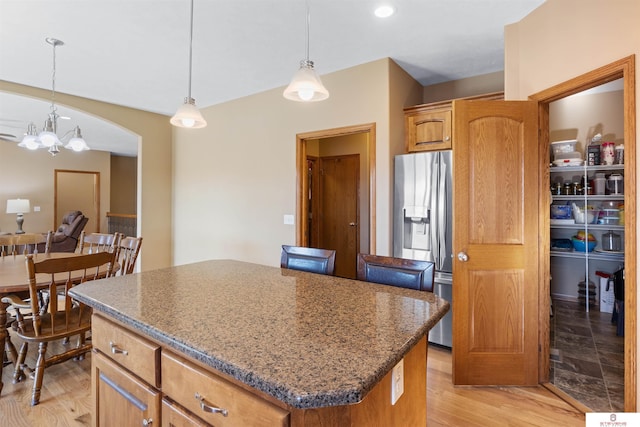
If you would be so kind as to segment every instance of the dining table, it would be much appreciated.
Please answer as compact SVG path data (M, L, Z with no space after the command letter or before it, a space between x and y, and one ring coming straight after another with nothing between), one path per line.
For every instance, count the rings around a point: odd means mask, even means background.
M12 294L24 299L29 297L29 279L26 264L26 255L22 254L20 255L12 255L0 256L0 349L4 349L8 363L15 364L17 357L17 351L10 338L7 327L7 309L10 305L1 301L3 297ZM34 254L33 256L35 261L41 261L46 259L72 257L82 255L79 253L53 252L45 254ZM39 288L46 288L50 280L50 275L46 274L36 276L36 280ZM22 381L23 375L19 374L13 377L15 382ZM2 377L0 374L0 395L3 387ZM118 265L113 265L111 271L117 271ZM78 277L83 273L79 270Z

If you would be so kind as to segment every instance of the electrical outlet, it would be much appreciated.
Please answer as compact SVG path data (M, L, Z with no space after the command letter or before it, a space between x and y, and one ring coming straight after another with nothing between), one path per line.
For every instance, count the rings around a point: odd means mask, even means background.
M402 395L404 391L404 358L392 369L392 374L391 381L392 379L391 388L391 404L394 405Z
M40 206L34 206L34 212L40 212L41 208L40 210Z
M287 225L293 225L294 223L294 215L289 214L285 214L284 217L284 224Z

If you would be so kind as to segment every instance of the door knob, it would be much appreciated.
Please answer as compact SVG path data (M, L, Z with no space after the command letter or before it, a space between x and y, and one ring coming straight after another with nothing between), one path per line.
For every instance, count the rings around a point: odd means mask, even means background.
M358 224L355 222L351 222L350 221L349 226L354 227Z
M469 258L468 259L468 255L464 252L460 251L457 255L458 260L463 262L467 262Z

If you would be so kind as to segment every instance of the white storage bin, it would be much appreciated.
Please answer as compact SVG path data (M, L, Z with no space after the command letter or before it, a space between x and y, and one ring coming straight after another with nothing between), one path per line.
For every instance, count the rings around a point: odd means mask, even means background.
M607 292L607 283L611 278L606 278L600 277L600 286L599 307L601 312L612 313L615 299L613 282L609 287L609 289Z
M560 153L567 153L576 152L576 147L578 140L565 140L563 141L559 141L551 142L552 151L554 155L554 158L559 158L556 156Z

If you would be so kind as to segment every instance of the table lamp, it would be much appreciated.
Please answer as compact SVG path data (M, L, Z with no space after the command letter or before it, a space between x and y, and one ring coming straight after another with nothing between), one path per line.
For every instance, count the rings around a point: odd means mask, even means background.
M6 212L7 214L16 213L17 215L17 219L18 229L14 234L24 234L22 227L24 219L23 218L23 213L30 212L30 201L27 199L8 199Z

